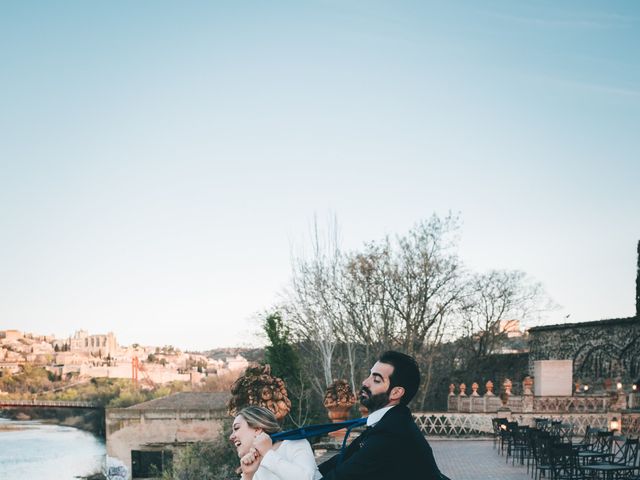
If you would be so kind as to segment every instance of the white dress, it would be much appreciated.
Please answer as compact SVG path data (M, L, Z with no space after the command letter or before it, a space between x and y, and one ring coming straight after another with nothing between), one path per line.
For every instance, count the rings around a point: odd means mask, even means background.
M304 440L284 440L277 450L269 450L263 458L259 467L253 477L254 480L317 480L323 478L317 468L315 458L309 442Z

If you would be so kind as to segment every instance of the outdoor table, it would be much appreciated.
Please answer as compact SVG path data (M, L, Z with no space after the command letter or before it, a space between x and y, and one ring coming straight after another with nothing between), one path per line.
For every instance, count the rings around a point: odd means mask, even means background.
M596 464L592 465L583 465L582 469L596 474L596 478L606 480L610 479L619 478L619 474L625 472L630 472L638 468L630 465L602 464Z
M589 463L593 463L597 460L605 459L613 455L610 453L585 450L581 450L577 452L577 456L579 460L583 460L583 466L589 465Z

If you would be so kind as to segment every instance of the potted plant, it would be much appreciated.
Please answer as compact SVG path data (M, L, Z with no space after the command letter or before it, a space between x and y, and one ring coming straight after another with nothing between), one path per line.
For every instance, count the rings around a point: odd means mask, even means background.
M289 412L291 408L291 403L288 397L288 393L284 381L277 377L272 376L269 364L262 366L255 366L247 368L244 374L236 380L231 388L231 398L228 405L228 411L230 415L235 416L239 410L250 405L255 405L264 407L272 411L280 422Z
M326 389L323 403L328 412L329 418L335 423L346 420L348 416L349 411L356 401L356 399L351 387L347 381L343 379L334 380Z

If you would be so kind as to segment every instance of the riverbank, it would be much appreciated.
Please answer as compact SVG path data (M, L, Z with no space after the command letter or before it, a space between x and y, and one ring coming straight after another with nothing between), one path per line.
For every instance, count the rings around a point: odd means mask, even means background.
M104 410L63 409L25 408L13 408L9 409L0 410L0 418L16 421L38 421L44 424L65 426L79 429L90 433L104 439L105 438L104 415Z

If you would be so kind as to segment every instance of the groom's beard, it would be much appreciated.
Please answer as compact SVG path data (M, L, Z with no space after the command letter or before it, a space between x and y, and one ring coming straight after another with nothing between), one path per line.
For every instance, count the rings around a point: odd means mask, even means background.
M359 400L361 404L367 408L369 412L373 412L380 409L384 407L388 404L389 400L389 391L384 392L372 395L370 390L367 387L363 386L359 393Z

